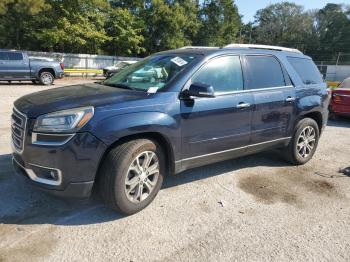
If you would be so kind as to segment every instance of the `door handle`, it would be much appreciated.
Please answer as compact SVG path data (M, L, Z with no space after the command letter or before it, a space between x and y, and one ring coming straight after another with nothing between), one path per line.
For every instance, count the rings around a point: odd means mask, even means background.
M295 98L290 96L286 98L285 101L287 102L291 102L295 101Z
M245 108L251 107L250 106L250 104L248 103L240 102L236 107L240 109Z

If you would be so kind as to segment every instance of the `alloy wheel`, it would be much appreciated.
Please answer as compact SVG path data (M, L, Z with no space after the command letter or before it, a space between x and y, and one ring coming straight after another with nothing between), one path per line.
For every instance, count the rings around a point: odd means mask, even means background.
M43 84L47 85L52 83L53 79L52 75L49 73L43 73L41 76L41 80Z
M150 151L144 151L134 158L129 167L127 175L125 179L125 192L127 197L131 202L135 203L139 203L143 201L150 195L157 183L159 175L159 161L157 156L154 152Z
M312 153L315 146L316 140L316 133L315 129L311 126L308 126L303 129L298 138L297 145L297 151L300 157L305 158L306 158Z

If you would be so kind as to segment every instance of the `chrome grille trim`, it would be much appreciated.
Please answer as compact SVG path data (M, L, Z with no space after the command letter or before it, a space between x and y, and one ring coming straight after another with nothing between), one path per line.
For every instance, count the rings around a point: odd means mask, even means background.
M20 154L22 153L24 148L25 134L27 122L27 117L17 109L13 106L13 112L11 118L11 120L12 142L14 146L15 151L19 153Z

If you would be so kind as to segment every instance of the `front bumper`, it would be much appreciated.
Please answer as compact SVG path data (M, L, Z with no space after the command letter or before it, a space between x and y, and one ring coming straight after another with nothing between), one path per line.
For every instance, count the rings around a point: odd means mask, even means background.
M36 186L45 191L58 196L84 198L90 196L100 161L106 149L106 145L94 136L89 133L77 133L65 144L58 146L42 145L32 144L31 133L27 132L24 147L21 153L14 148L13 153L13 165L17 174L32 185ZM45 178L42 174L53 172L53 176L52 180Z

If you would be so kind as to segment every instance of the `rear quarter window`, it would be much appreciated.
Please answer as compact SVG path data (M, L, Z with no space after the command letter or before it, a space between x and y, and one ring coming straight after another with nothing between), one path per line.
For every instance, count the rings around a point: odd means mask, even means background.
M323 82L320 71L318 69L311 59L292 57L287 57L288 60L299 76L302 80L302 81L305 85L318 84Z

